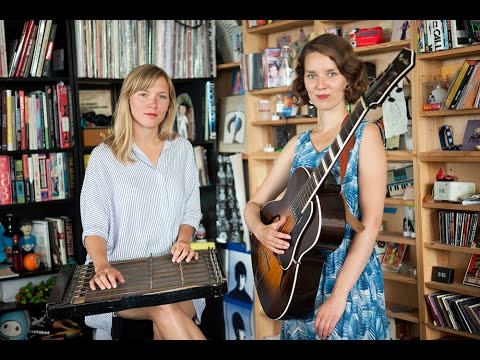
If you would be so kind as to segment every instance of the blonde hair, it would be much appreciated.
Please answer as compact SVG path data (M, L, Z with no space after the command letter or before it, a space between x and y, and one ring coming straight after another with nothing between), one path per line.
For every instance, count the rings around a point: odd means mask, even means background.
M145 90L152 86L154 82L161 78L165 78L167 82L169 90L169 106L164 120L159 124L158 131L158 137L162 140L171 140L177 137L177 134L173 131L173 127L176 115L176 94L174 86L169 76L164 70L153 64L146 64L134 68L127 76L123 82L119 97L114 112L110 135L105 139L105 144L111 148L114 155L119 161L123 163L132 162L131 151L133 140L133 123L134 119L131 112L129 100L131 95L139 91Z

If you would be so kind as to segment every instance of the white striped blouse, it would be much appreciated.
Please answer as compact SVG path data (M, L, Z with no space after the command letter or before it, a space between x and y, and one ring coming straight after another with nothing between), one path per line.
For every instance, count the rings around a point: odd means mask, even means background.
M197 230L201 217L199 178L192 146L188 140L181 136L171 141L166 141L157 165L153 166L148 157L133 143L132 154L136 162L124 164L117 161L109 147L102 143L92 151L86 171L80 198L81 219L83 228L82 241L89 235L102 236L107 242L107 256L109 261L114 261L168 254L177 237L180 224L189 224ZM110 339L112 313L87 316L85 320L86 324L97 329L96 339ZM205 299L195 299L194 304L197 311L196 323L200 321L205 305ZM86 263L91 262L91 258L87 255Z
M107 240L107 254L109 261L123 260L153 255L152 256L169 254L171 247L176 240L180 224L187 224L197 229L201 218L199 183L198 169L196 165L192 146L187 139L179 137L172 141L166 141L156 167L150 161L137 145L133 145L132 152L135 162L126 164L118 162L109 148L103 143L92 151L86 171L80 198L81 219L83 230L82 239L90 235L100 236ZM87 263L92 260L87 256Z

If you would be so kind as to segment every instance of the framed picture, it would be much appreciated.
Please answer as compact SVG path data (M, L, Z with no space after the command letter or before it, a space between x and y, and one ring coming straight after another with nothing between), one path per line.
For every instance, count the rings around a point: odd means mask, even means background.
M231 96L222 98L220 102L219 123L219 130L220 134L219 143L219 152L228 153L233 153L245 151L246 147L246 120L244 102L244 95L240 96Z
M464 151L474 151L476 150L475 146L480 146L480 120L468 120L463 139L461 150Z
M227 276L228 291L224 298L231 300L231 302L247 304L251 305L253 303L254 287L254 281L250 254L245 252L228 249L228 267Z
M228 300L224 300L224 317L226 340L254 340L254 327L252 306L242 306L236 303L229 302Z
M109 89L80 89L79 92L79 96L80 110L81 114L93 111L97 115L103 115L108 116L112 115L113 111L113 106L111 90Z
M392 31L391 41L397 41L410 39L410 31L411 25L409 20L393 20Z

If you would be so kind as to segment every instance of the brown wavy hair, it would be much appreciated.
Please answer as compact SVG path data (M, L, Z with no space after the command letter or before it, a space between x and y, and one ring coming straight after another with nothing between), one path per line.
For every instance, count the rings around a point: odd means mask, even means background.
M348 103L353 104L365 93L368 88L369 82L367 78L364 62L356 55L348 41L337 35L327 33L316 37L305 45L297 60L296 70L296 77L292 84L292 90L295 102L298 106L302 106L308 103L309 99L304 82L304 76L305 72L304 65L306 56L312 53L317 52L328 56L336 65L341 74L346 78L349 84L345 90L345 98Z
M114 155L121 163L132 162L131 151L133 140L133 123L134 119L131 112L129 100L131 95L139 91L145 90L152 86L154 82L161 78L165 78L167 82L170 100L168 110L164 120L159 124L158 131L158 137L162 140L170 140L176 138L177 134L173 131L173 127L176 116L176 94L174 86L169 76L164 70L153 64L146 64L134 68L124 79L113 117L110 135L105 139L105 143L111 148Z

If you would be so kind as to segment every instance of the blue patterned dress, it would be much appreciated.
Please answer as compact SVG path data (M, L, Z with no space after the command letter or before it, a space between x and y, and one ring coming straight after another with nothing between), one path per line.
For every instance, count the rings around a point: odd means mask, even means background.
M380 264L374 250L369 259L359 278L349 293L347 298L346 309L328 339L358 340L363 339L388 339L388 325L386 315L383 278ZM347 225L344 238L340 246L334 251L329 254L323 268L315 301L315 312L302 319L285 320L281 322L281 339L292 340L310 340L319 339L314 327L315 315L319 307L331 294L336 280L345 260L353 235L351 227ZM357 130L354 147L350 151L348 165L345 173L342 191L351 212L356 218L360 218L361 213L358 198L358 158L360 145L364 128L368 121L362 121ZM301 166L308 167L317 167L327 149L317 152L310 141L310 130L301 134L297 141L296 151L291 170L291 176L295 169ZM340 183L340 165L338 159L332 170L337 182Z

